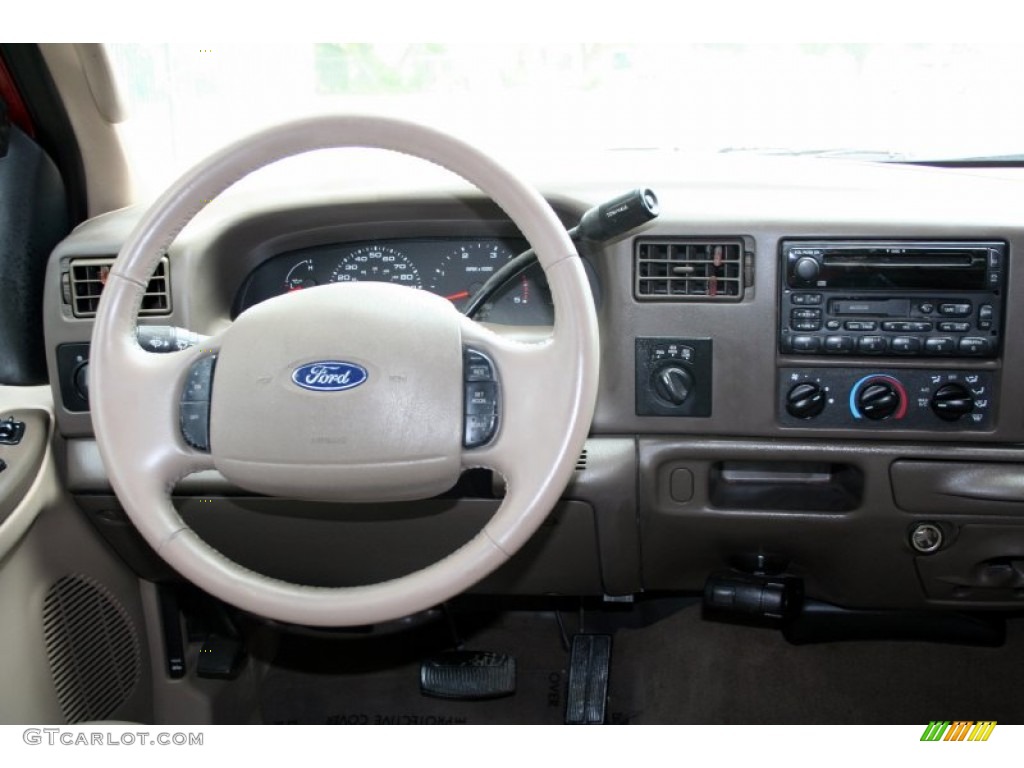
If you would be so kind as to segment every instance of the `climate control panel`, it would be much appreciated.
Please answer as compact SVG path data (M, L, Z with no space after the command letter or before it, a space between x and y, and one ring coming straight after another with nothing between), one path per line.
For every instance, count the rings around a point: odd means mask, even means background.
M946 431L985 431L993 429L995 404L994 375L988 371L924 369L804 368L781 368L780 372L777 411L779 421L783 426L867 429L915 429Z

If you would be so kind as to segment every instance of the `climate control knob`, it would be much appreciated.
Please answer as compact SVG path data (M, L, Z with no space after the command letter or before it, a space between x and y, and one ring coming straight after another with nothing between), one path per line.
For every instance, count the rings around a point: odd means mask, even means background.
M974 410L975 402L971 392L964 386L954 383L942 385L932 396L930 406L932 410L940 419L951 422L956 421Z
M827 394L824 388L815 382L803 382L794 385L786 395L786 410L791 416L801 419L811 419L819 415L825 408L827 401Z
M856 397L857 408L863 416L870 420L879 421L893 417L900 409L903 404L902 396L896 386L891 382L885 379L876 379L866 382L858 391Z
M688 399L694 388L694 380L692 375L687 369L677 365L669 364L655 370L652 376L651 383L653 389L658 398L673 406L680 406Z

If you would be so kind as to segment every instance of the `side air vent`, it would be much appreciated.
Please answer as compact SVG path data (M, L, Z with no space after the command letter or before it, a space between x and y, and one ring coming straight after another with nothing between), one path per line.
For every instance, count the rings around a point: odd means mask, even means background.
M86 318L95 316L101 293L114 260L113 257L73 259L70 263L70 302L75 317ZM169 279L169 266L167 258L162 257L149 283L140 308L139 315L165 315L171 312L171 301Z
M55 582L46 593L43 610L43 625L46 649L60 707L68 723L106 719L128 700L141 676L141 661L138 637L123 607L104 587L82 575L67 575Z
M634 295L640 301L738 301L742 299L749 271L747 267L744 244L738 239L692 240L677 239L669 240L637 239L634 262Z
M582 471L586 470L588 462L588 450L584 448L578 458L575 467L576 471Z

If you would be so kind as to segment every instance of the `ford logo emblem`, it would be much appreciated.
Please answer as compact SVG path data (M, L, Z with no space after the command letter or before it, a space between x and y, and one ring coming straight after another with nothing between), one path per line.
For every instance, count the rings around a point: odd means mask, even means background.
M296 368L292 375L293 382L304 389L316 391L342 391L357 387L365 383L368 377L368 373L366 369L356 364L342 361L317 361Z

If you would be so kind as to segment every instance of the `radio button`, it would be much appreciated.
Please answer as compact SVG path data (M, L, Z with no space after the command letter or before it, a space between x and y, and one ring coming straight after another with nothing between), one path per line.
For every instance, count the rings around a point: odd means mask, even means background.
M851 331L876 331L878 326L877 321L847 321L845 324L845 329Z
M822 294L805 294L805 303L809 305L820 305L822 302Z
M938 323L938 329L943 332L960 333L969 332L971 328L970 322L963 322L947 321Z
M949 354L955 351L955 343L952 338L944 337L927 338L925 345L925 351L929 354Z
M848 352L854 350L854 339L849 336L830 336L825 339L824 347L826 352Z
M801 279L806 282L810 282L814 280L818 277L820 266L817 260L813 258L805 256L798 259L794 268L795 274Z
M892 339L891 344L891 348L893 352L901 354L912 354L921 351L921 340L914 337L897 337Z
M811 336L794 336L791 341L791 345L794 352L816 352L820 347L820 338Z
M820 320L822 316L822 309L795 309L791 311L791 316L793 320L806 319L811 319Z
M830 331L836 331L841 329L842 325L840 321L832 319L833 320L828 320L825 324L825 328Z
M951 317L968 317L972 312L973 308L970 303L944 303L939 306L939 314Z
M997 287L1001 282L1001 273L997 271L993 271L989 273L988 278L989 285L993 287Z
M978 326L980 330L990 330L993 326L994 311L992 304L985 304L978 307Z
M793 330L802 331L815 331L821 329L821 323L819 319L818 321L812 320L801 320L793 323L792 326Z
M960 352L967 355L980 355L989 353L991 349L991 345L988 339L976 337L967 337L961 339L959 345Z
M923 322L918 321L914 322L910 322L908 330L921 333L925 332L929 332L933 329L933 324L929 322Z
M911 323L904 321L887 321L882 323L882 330L889 332L907 332L912 330Z
M918 310L923 314L932 314L935 310L935 304L928 302L924 302L918 306Z
M876 354L885 352L887 347L887 341L884 337L876 336L865 336L858 339L858 348L860 352Z

